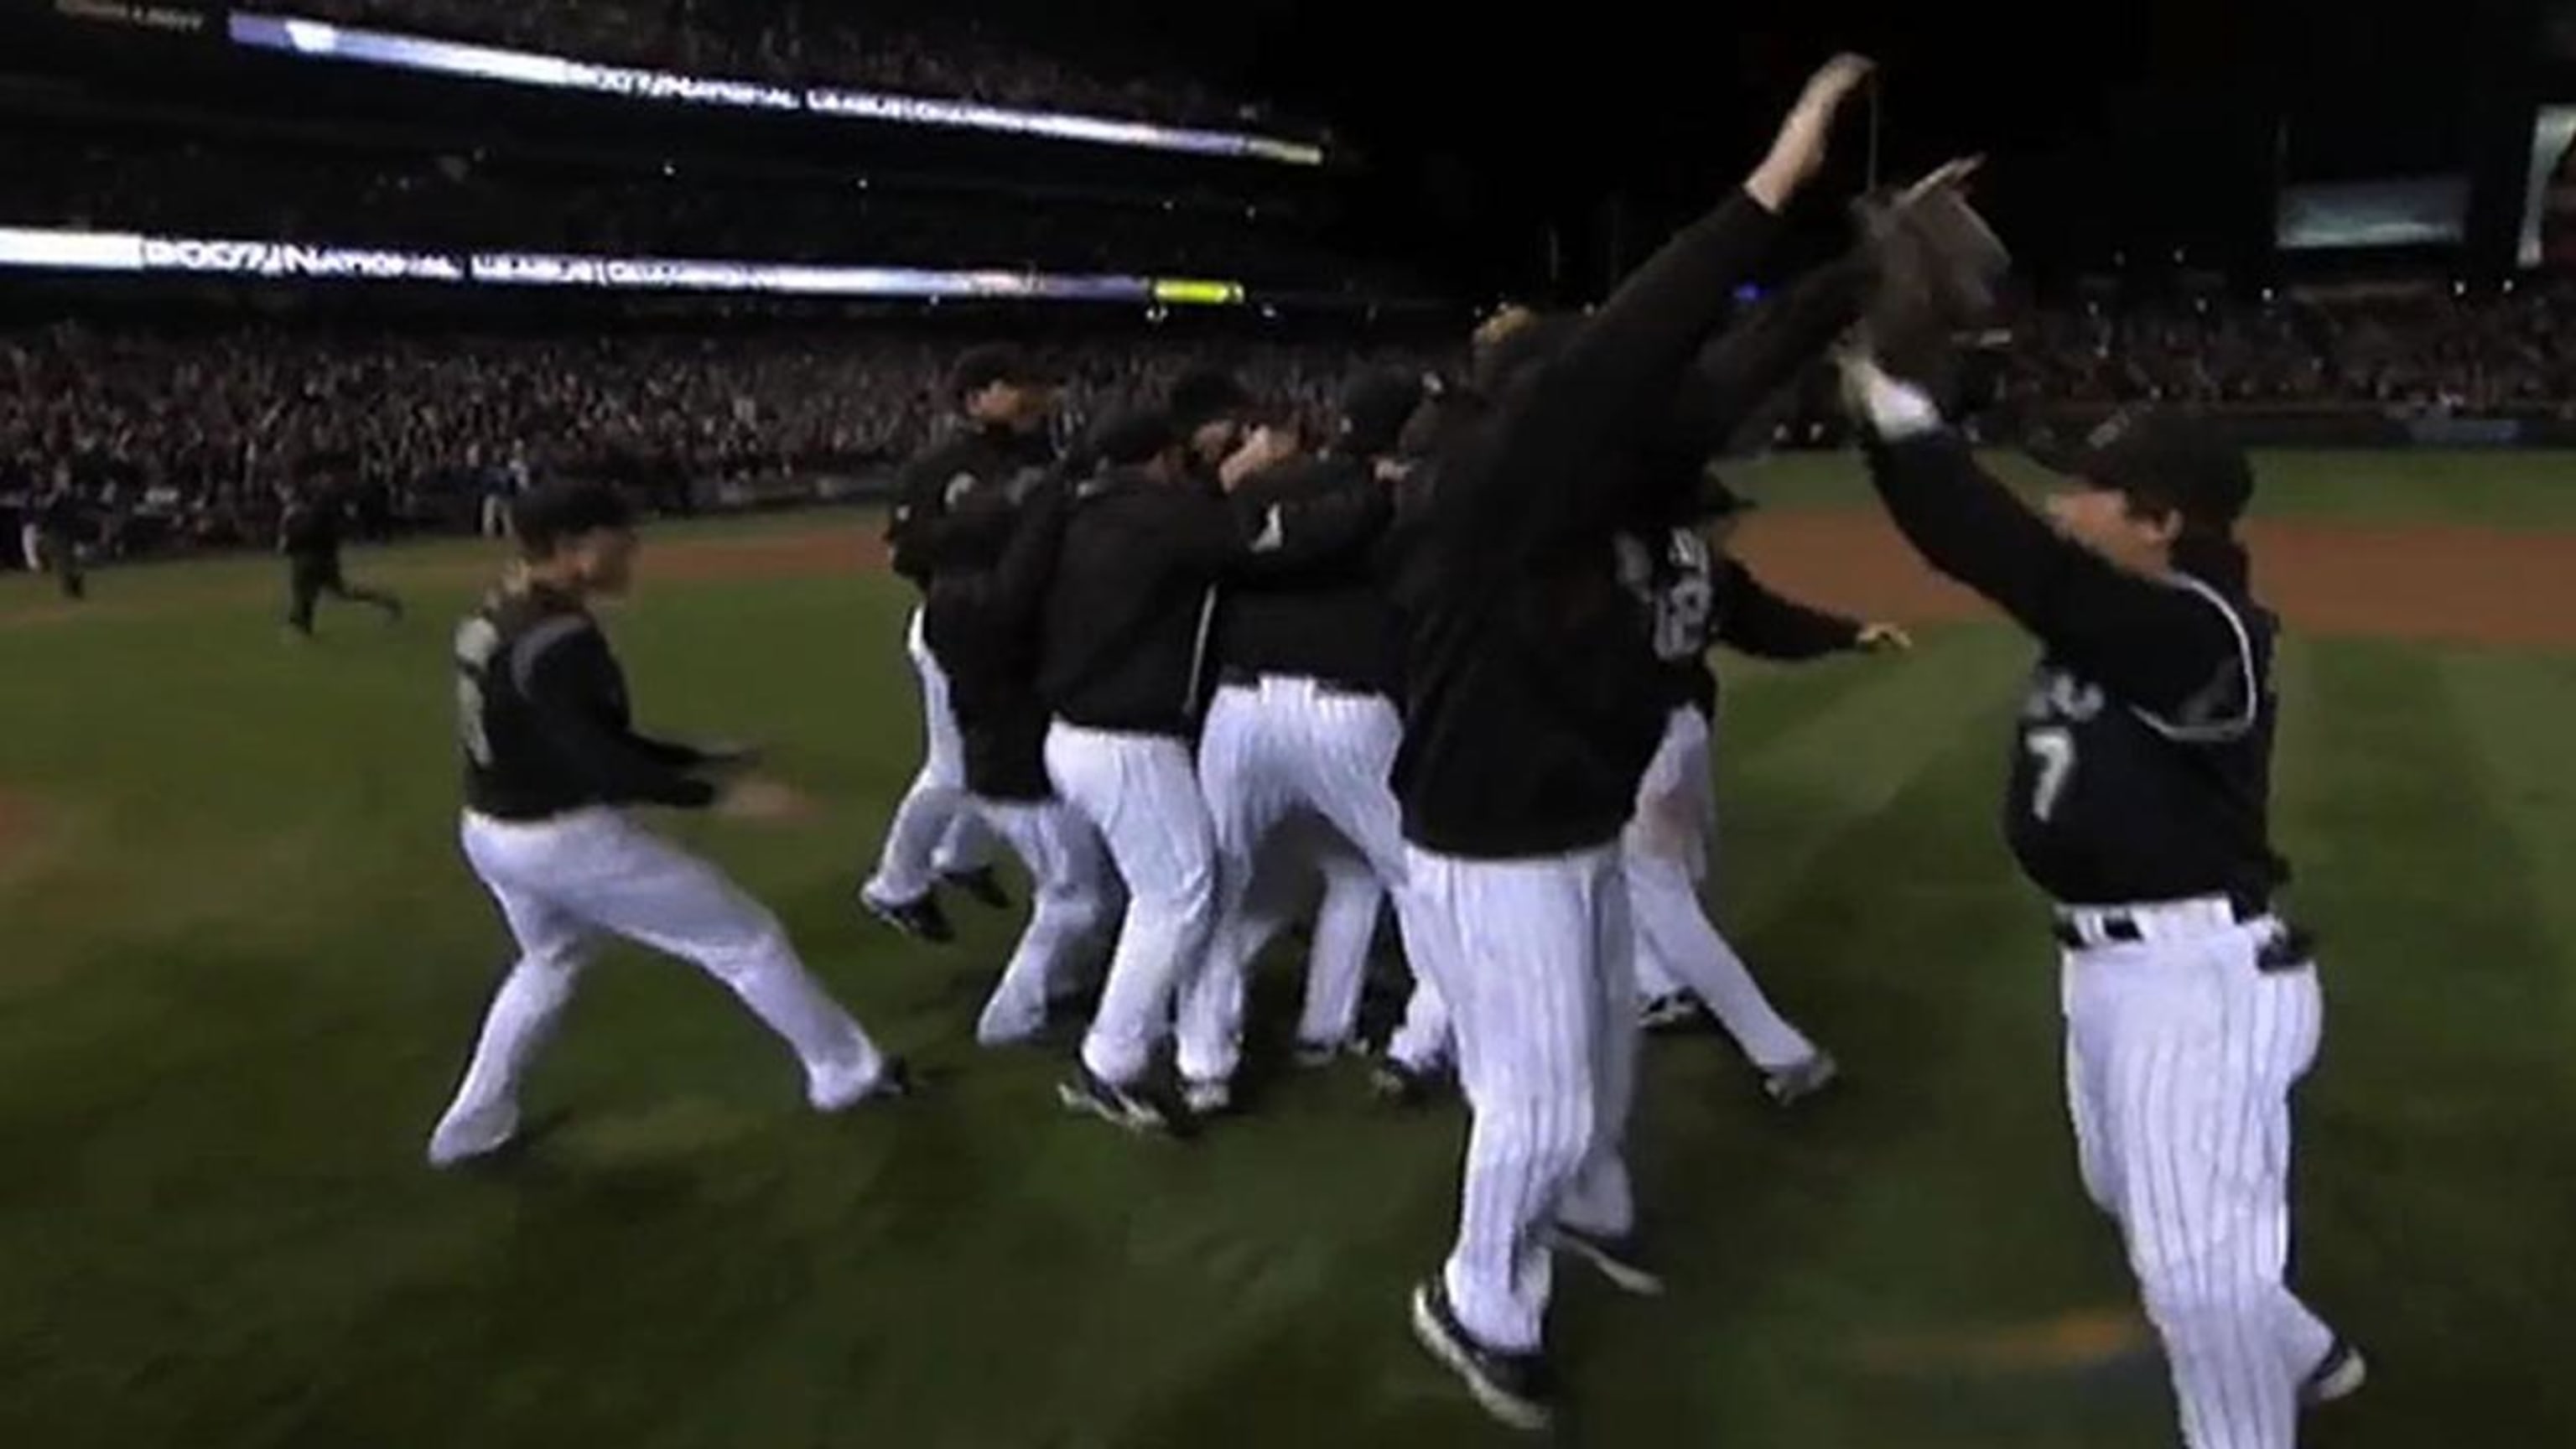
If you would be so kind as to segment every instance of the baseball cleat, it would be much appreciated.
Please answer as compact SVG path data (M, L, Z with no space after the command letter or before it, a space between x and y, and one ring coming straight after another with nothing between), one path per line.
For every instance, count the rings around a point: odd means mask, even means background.
M818 1087L809 1094L809 1101L816 1110L827 1114L836 1113L873 1101L902 1099L913 1094L913 1079L907 1062L900 1057L886 1056L873 1074L847 1082Z
M1766 1074L1763 1086L1764 1093L1775 1105L1786 1108L1826 1091L1839 1080L1840 1072L1838 1062L1827 1052L1819 1050L1806 1059Z
M1096 1117L1124 1130L1140 1134L1177 1133L1182 1125L1181 1115L1139 1084L1120 1085L1108 1082L1084 1067L1078 1067L1074 1076L1057 1085L1058 1102L1069 1112Z
M1224 1080L1194 1080L1184 1083L1182 1095L1184 1104L1192 1116L1201 1118L1219 1115L1230 1111L1234 1105L1230 1083Z
M858 896L862 908L881 922L903 934L934 944L945 944L954 940L954 930L934 894L928 893L908 902L888 902L879 899L862 888Z
M1663 1278L1647 1266L1638 1236L1632 1233L1617 1236L1594 1234L1560 1224L1551 1231L1552 1247L1588 1262L1617 1288L1636 1296L1660 1296L1666 1290Z
M1411 1321L1415 1337L1427 1351L1460 1378L1481 1407L1501 1423L1524 1432L1544 1431L1552 1424L1554 1396L1544 1357L1538 1353L1510 1353L1483 1346L1458 1322L1442 1282L1436 1276L1417 1287L1412 1298Z
M989 909L1006 911L1010 909L1012 902L993 868L985 867L941 873L941 883L962 891Z
M2303 1381L2300 1390L2300 1401L2303 1407L2316 1407L2336 1402L2357 1393L2367 1382L2368 1370L2365 1358L2349 1341L2338 1338Z
M1380 1059L1371 1070L1370 1092L1380 1102L1393 1107L1410 1108L1425 1105L1438 1096L1445 1086L1445 1073L1437 1067L1417 1067L1390 1056Z
M1643 1030L1658 1033L1676 1031L1695 1026L1700 1020L1704 1012L1697 1000L1686 992L1671 992L1644 1000L1639 1007L1640 1025Z

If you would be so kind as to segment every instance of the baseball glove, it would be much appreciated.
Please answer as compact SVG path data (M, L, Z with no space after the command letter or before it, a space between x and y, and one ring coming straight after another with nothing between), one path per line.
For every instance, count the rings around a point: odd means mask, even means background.
M1876 262L1876 282L1863 312L1863 340L1888 372L1924 388L1948 412L1960 405L1968 354L1980 347L1999 306L2001 286L2010 268L2009 253L1959 188L1973 164L1952 163L1903 193L1864 199L1858 209L1867 244Z

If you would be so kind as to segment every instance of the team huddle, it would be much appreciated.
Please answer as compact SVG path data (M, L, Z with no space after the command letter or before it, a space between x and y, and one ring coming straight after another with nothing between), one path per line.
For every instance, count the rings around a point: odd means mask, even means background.
M2069 1095L2083 1183L2122 1231L2195 1449L2291 1446L2302 1406L2357 1389L2363 1361L2287 1289L2289 1093L2317 1050L2322 1006L2305 939L2271 911L2286 872L2267 835L2272 633L2233 531L2253 488L2243 454L2190 417L2130 414L2052 462L2071 480L2041 517L1986 473L1949 423L1957 334L2001 259L1959 194L1968 165L1869 203L1857 244L1730 327L1730 300L1824 160L1833 121L1870 67L1842 57L1815 75L1745 183L1586 314L1504 311L1479 330L1465 380L1366 375L1346 391L1336 436L1312 451L1216 373L1102 422L1065 458L1048 445L1053 389L1044 369L1011 348L977 349L954 370L959 428L907 469L889 532L894 567L921 589L906 644L922 684L929 748L859 900L894 929L946 941L945 888L1006 907L993 862L1006 844L1033 882L1028 925L974 1029L985 1046L1027 1043L1095 984L1099 1000L1058 1096L1068 1109L1135 1132L1187 1132L1236 1110L1251 965L1321 879L1297 1055L1320 1064L1356 1050L1361 986L1381 909L1390 909L1412 982L1402 1024L1371 1067L1383 1096L1416 1103L1456 1086L1471 1120L1456 1244L1410 1301L1415 1335L1503 1423L1543 1429L1557 1405L1543 1343L1553 1264L1564 1256L1637 1293L1661 1292L1623 1153L1642 1026L1705 1006L1785 1106L1831 1086L1837 1061L1776 1011L1699 901L1714 842L1710 757L1720 698L1712 646L1788 661L1906 648L1903 630L1813 610L1769 591L1726 548L1742 503L1706 466L1770 396L1830 358L1890 517L1932 566L1986 595L2044 647L2018 726L2006 833L2061 942ZM514 576L457 634L467 786L463 845L520 944L429 1157L443 1167L492 1156L519 1138L519 1084L603 933L635 939L713 972L797 1053L819 1111L902 1094L909 1077L808 974L773 914L625 812L639 804L776 816L798 805L740 750L672 745L633 729L621 673L585 600L623 588L636 542L626 504L606 487L550 484L520 500Z

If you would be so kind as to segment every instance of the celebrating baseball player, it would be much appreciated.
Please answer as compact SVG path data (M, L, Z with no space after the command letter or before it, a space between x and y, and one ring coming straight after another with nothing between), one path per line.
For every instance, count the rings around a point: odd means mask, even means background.
M512 1143L520 1126L519 1083L558 1022L601 935L617 935L695 963L733 991L800 1059L811 1106L829 1113L905 1089L906 1074L807 973L776 918L716 870L635 821L627 810L643 805L704 809L758 821L797 814L802 799L778 784L736 772L747 757L648 739L632 730L625 679L588 602L626 589L637 544L628 505L605 483L551 484L522 498L514 515L522 563L510 582L458 628L454 650L466 802L461 832L464 854L497 902L522 954L495 996L460 1088L432 1135L428 1160L441 1168L488 1156Z
M2040 640L2043 652L2017 721L2004 829L2020 868L2054 903L2067 1034L2066 1079L2082 1181L2122 1231L2147 1310L2167 1350L2186 1442L2194 1449L2290 1449L2302 1403L2343 1397L2361 1386L2364 1361L2287 1288L2292 1091L2320 1046L2322 1001L2308 941L2273 911L2288 871L2268 839L2275 621L2251 594L2249 557L2233 531L2255 487L2246 456L2208 420L2155 410L2113 416L2073 453L2046 459L2069 479L2039 516L1984 471L1936 404L1950 319L1940 301L1981 290L1952 283L1964 238L1972 264L1992 265L1980 224L1952 197L1895 236L1921 273L1906 291L1929 304L1894 308L1869 324L1876 352L1845 357L1846 398L1868 433L1872 481L1898 527L1933 566L1984 595Z
M1198 724L1212 588L1228 574L1328 555L1382 526L1387 505L1381 488L1354 489L1319 498L1243 510L1192 472L1184 438L1163 411L1133 411L1106 420L1093 441L1103 470L1077 490L1045 605L1039 688L1055 714L1043 748L1050 781L1072 810L1102 836L1129 897L1104 992L1075 1073L1058 1091L1063 1105L1135 1131L1169 1130L1189 1115L1151 1075L1178 994L1200 963L1214 919L1217 868L1211 827L1190 749Z
M1041 661L1039 616L1061 547L1071 497L1060 479L1045 475L1011 486L979 489L954 510L949 564L925 601L924 635L937 658L946 661L950 702L960 734L963 776L972 809L1014 847L1033 879L1032 917L977 1025L977 1040L988 1047L1026 1042L1044 1030L1051 1004L1077 989L1074 973L1106 922L1115 881L1097 835L1055 795L1043 757L1050 716L1035 681Z
M1489 349L1479 383L1491 406L1441 449L1417 556L1404 573L1406 711L1393 777L1408 845L1405 883L1442 939L1417 959L1455 1015L1460 1074L1472 1119L1458 1240L1444 1268L1414 1292L1416 1335L1500 1421L1529 1430L1551 1422L1554 1397L1542 1344L1554 1251L1574 1253L1632 1292L1661 1287L1640 1253L1623 1144L1637 1037L1631 917L1620 841L1668 717L1667 683L1615 538L1672 479L1642 456L1742 277L1779 228L1779 214L1822 164L1832 119L1869 73L1868 63L1845 56L1814 76L1765 159L1731 200L1675 238L1592 314L1530 321Z
M1356 1020L1368 952L1386 889L1395 889L1408 952L1421 949L1401 889L1404 865L1399 813L1388 779L1402 730L1394 701L1401 661L1400 629L1376 574L1374 537L1302 571L1240 581L1225 592L1215 634L1220 682L1200 741L1199 768L1219 861L1218 922L1206 960L1179 1013L1178 1058L1192 1110L1205 1112L1231 1105L1248 966L1286 917L1276 903L1300 865L1317 864L1325 876L1300 1035L1300 1059L1320 1064L1345 1051ZM1323 455L1257 471L1237 484L1238 505L1251 508L1385 485L1378 473L1423 393L1418 377L1364 375L1344 397L1340 434Z
M1779 1014L1697 896L1713 854L1716 829L1710 758L1720 688L1707 656L1717 642L1756 657L1785 661L1810 660L1837 652L1902 650L1911 644L1904 630L1891 624L1859 622L1807 608L1769 591L1726 547L1748 503L1712 475L1690 509L1709 520L1703 533L1682 525L1666 531L1655 554L1641 544L1630 553L1632 573L1643 579L1654 601L1654 646L1666 666L1670 708L1663 740L1643 779L1624 843L1645 1024L1677 1015L1675 1002L1703 1001L1759 1072L1768 1097L1786 1107L1827 1088L1837 1076L1837 1062Z
M991 345L970 350L957 364L950 382L962 413L958 426L904 468L887 534L894 569L933 597L944 575L961 566L955 554L960 539L979 532L974 520L960 525L954 516L978 491L998 487L1020 490L1055 464L1047 429L1055 404L1054 381L1028 355L1011 346ZM954 938L935 888L943 880L999 909L1008 904L991 870L992 832L982 816L966 808L965 765L945 667L924 630L925 610L916 608L907 625L907 649L922 686L927 743L924 763L894 816L875 873L860 887L859 900L870 913L899 931L937 943Z

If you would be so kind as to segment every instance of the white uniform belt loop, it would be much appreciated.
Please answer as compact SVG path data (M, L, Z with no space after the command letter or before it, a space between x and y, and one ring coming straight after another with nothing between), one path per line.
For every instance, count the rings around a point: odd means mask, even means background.
M2156 941L2182 940L2209 936L2265 919L2268 912L2222 894L2171 901L2112 906L2058 906L2053 909L2056 932L2061 943L2073 949L2091 950Z

